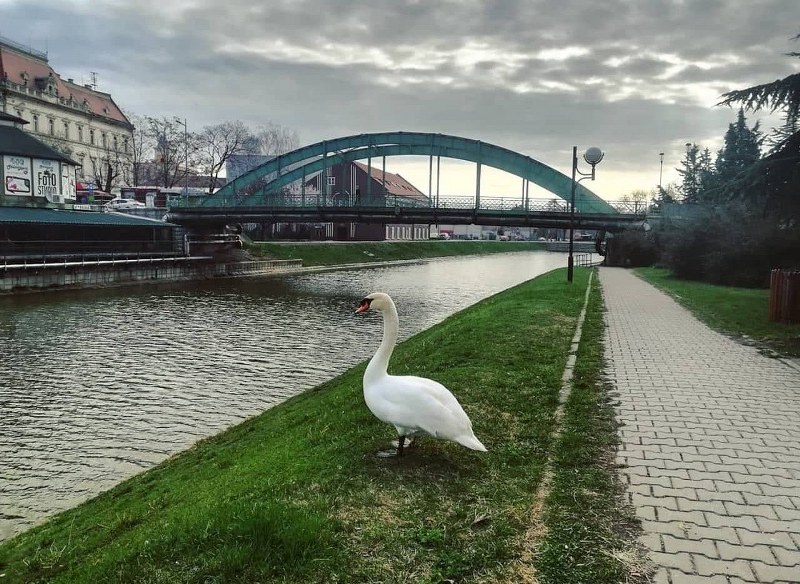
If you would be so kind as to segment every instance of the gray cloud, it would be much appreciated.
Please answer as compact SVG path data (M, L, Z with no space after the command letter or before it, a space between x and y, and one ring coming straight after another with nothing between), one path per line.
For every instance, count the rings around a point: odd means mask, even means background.
M153 0L0 0L0 34L49 52L51 64L64 76L88 82L90 70L98 72L100 89L110 92L122 108L140 115L187 116L191 128L238 118L253 126L270 121L298 130L303 143L356 133L387 130L444 132L481 139L534 155L543 161L558 159L571 144L601 144L610 153L604 165L631 176L627 189L639 188L634 173L651 164L657 151L679 153L684 143L720 139L735 113L714 106L721 92L783 77L797 69L797 61L782 54L800 47L789 39L798 33L796 0L668 0L587 2L583 0L473 0L425 1L287 0L256 4L240 0L171 3Z

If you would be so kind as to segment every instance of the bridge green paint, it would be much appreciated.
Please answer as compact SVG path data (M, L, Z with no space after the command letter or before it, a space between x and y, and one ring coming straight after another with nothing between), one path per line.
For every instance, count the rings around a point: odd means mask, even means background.
M373 157L385 156L424 155L428 153L428 148L424 145L393 145L389 146L374 146L351 150L338 154L337 162L348 163ZM281 175L266 183L261 192L276 192L281 188L305 176L310 176L324 169L324 160L316 160L305 165ZM576 191L576 209L581 212L602 213L617 213L614 209L603 200L595 201L596 195L578 183ZM441 156L474 162L481 162L490 166L495 166L502 163L490 152L483 151L480 156L473 151L466 151L453 148L441 148ZM566 186L558 181L558 172L546 167L552 172L548 174L542 173L540 177L539 184L563 199L568 200L570 195L569 177L564 177L567 181ZM563 187L566 191L557 191Z
M275 174L276 178L269 181L269 189L276 189L302 177L303 173L307 176L341 162L347 163L352 155L354 160L381 156L420 155L441 156L480 163L508 172L534 183L565 200L570 200L571 178L532 158L502 147L484 142L450 135L412 132L389 132L355 135L319 142L278 156L235 179L204 200L203 206L221 206L227 197L263 178ZM617 213L614 209L602 199L579 183L576 189L576 209L583 212ZM284 181L284 176L290 173L296 178Z

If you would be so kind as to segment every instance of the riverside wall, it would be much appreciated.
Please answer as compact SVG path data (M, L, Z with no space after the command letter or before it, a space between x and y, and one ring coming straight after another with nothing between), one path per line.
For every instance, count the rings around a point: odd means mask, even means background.
M83 262L67 262L0 264L0 294L8 294L44 290L82 288L97 288L140 283L182 281L274 273L297 269L303 266L301 260L269 260L219 263L210 257L173 257L162 258L114 260Z

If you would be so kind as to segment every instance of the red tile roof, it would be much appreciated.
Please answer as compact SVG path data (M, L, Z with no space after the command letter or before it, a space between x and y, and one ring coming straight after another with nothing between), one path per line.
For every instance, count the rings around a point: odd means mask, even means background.
M387 171L385 174L386 189L389 194L417 199L428 199L425 194L410 183L399 174L391 173ZM371 177L380 183L384 180L384 174L382 168L376 168L374 165L371 169ZM368 169L368 165L358 162L352 163L359 168L366 174Z
M61 100L73 102L79 109L85 105L92 114L129 125L129 121L113 100L110 95L78 84L63 80L48 63L47 60L6 45L0 42L0 82L5 81L34 90L43 89L36 83L39 78L44 85L49 78L54 83L57 95Z

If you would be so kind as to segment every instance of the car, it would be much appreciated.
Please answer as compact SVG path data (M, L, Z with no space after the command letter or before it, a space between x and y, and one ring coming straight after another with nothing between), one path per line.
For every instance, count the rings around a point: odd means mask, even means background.
M134 199L130 198L125 198L117 197L108 202L106 205L107 208L113 210L119 210L140 208L144 208L146 205Z

